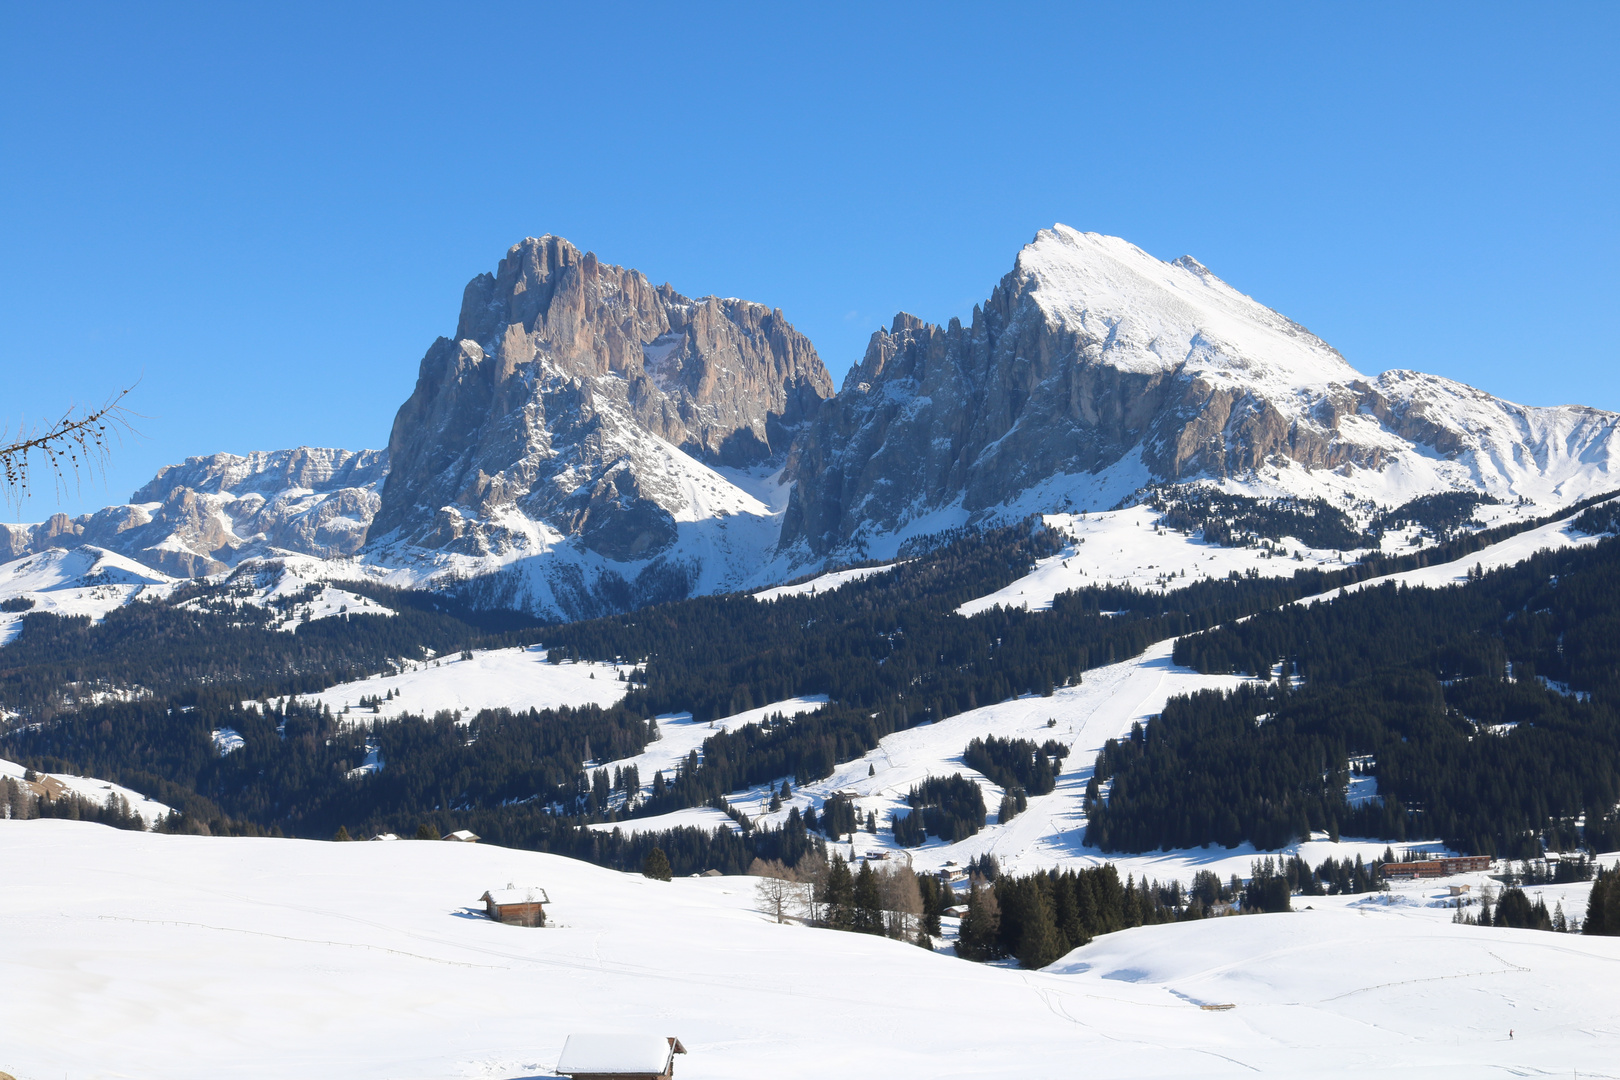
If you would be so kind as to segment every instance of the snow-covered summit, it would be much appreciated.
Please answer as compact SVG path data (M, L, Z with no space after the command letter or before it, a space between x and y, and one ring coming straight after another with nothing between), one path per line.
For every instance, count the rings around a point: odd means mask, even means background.
M1038 233L966 327L953 318L944 328L903 313L872 337L865 357L796 443L788 477L796 483L784 525L783 547L826 557L886 557L904 534L1035 512L1108 508L1149 483L1207 481L1250 494L1319 496L1395 505L1435 491L1476 491L1550 508L1615 487L1620 479L1615 414L1580 407L1530 408L1442 378L1397 371L1370 378L1305 328L1235 289L1190 256L1163 262L1124 240L1059 226Z
M1189 255L1166 263L1121 238L1079 231L1060 224L1041 232L1018 255L1014 274L1035 304L1058 324L1081 331L1098 344L1093 359L1123 371L1169 372L1189 363L1201 370L1262 377L1290 388L1321 390L1362 378L1337 351L1298 324L1231 287Z

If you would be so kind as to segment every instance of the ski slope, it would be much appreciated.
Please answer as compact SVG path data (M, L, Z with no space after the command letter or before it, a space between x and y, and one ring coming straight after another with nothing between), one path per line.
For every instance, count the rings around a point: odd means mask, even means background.
M1050 698L1031 694L888 735L864 757L840 764L828 778L805 785L775 814L769 812L770 785L727 796L730 803L759 822L780 825L793 807L818 807L835 792L854 793L858 815L875 814L879 832L857 834L856 850L901 853L888 825L894 812L904 807L909 789L928 777L959 773L980 783L992 823L981 833L952 845L935 839L909 852L915 868L936 869L987 853L995 854L1003 869L1018 872L1061 866L1094 865L1104 860L1101 853L1081 845L1085 824L1083 797L1098 752L1106 740L1127 733L1134 722L1148 722L1170 697L1203 689L1231 689L1247 681L1234 675L1201 675L1171 662L1172 640L1155 644L1137 658L1088 671L1079 685L1057 689ZM1031 797L1028 808L1006 825L994 824L1002 789L962 762L963 753L971 739L992 734L1005 738L1055 739L1071 748L1056 789L1050 795Z
M545 651L538 647L517 647L510 649L473 651L472 660L462 660L459 654L448 654L440 659L409 663L407 670L336 685L317 694L300 696L302 701L320 703L354 722L391 718L407 713L431 717L441 711L460 712L468 719L479 710L504 708L516 711L592 704L609 706L624 698L630 684L619 679L631 667L592 662L548 664ZM376 711L360 704L362 698L384 698Z
M21 988L0 1012L0 1067L24 1080L128 1077L507 1078L549 1077L569 1033L615 1030L682 1038L681 1076L709 1080L920 1075L978 1080L1006 1077L1454 1077L1614 1075L1620 1027L1612 988L1620 963L1620 940L1453 926L1427 909L1338 907L1132 930L1101 938L1039 973L973 964L896 941L774 923L756 909L752 878L656 881L542 854L449 843L348 844L127 833L72 821L0 822L0 865L24 869L0 877L0 984ZM553 900L547 929L500 926L482 917L479 895L508 884L543 886Z
M1477 567L1489 571L1513 566L1542 551L1556 551L1594 546L1606 537L1588 535L1574 530L1568 521L1550 523L1518 534L1458 560L1367 580L1347 587L1346 591L1353 592L1391 582L1412 587L1438 588L1463 584L1468 580L1468 574Z

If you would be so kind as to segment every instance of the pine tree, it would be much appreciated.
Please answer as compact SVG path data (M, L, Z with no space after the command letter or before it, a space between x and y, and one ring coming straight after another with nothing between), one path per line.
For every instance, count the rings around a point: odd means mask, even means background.
M337 842L348 842L352 839L345 826L340 825L333 836L333 840Z
M644 877L657 880L668 881L672 880L672 869L666 853L660 847L653 847L644 860L642 872Z
M1620 936L1620 867L1597 875L1593 882L1582 932L1591 935Z
M1055 924L1052 912L1044 891L1037 882L1031 882L1026 888L1028 894L1025 899L1025 915L1015 954L1022 967L1033 969L1043 968L1067 952Z
M998 940L1000 929L1000 908L994 890L981 880L976 880L970 885L967 911L962 920L956 950L958 956L968 960L983 961L994 959L1000 955Z
M825 920L827 925L835 929L848 930L853 928L854 920L855 883L847 863L841 855L835 853L828 869L824 901L826 911Z
M863 861L855 878L853 892L854 908L852 929L858 932L882 935L885 931L882 904L876 877L869 862Z

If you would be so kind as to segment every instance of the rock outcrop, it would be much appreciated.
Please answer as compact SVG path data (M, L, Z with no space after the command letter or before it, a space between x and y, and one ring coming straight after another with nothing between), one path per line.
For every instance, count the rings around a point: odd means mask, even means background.
M833 384L812 345L776 310L737 299L689 299L665 285L655 287L637 271L606 264L558 237L544 236L511 247L495 274L479 275L466 288L455 338L439 338L422 360L416 389L397 414L389 444L391 471L372 530L373 540L471 555L499 554L572 538L597 555L620 561L646 560L669 548L678 522L698 515L687 477L666 451L671 447L704 466L750 466L785 453L793 431L814 416Z

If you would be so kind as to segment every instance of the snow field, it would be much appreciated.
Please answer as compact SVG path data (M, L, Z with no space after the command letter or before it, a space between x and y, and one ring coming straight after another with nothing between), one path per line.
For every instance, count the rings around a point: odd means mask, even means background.
M858 815L876 814L878 834L857 833L855 852L881 851L900 855L888 823L895 811L904 809L909 789L928 777L958 773L981 784L991 824L975 836L951 845L934 838L909 853L916 869L939 870L948 862L963 864L980 854L994 854L1004 870L1020 873L1057 866L1088 866L1111 860L1081 844L1085 826L1082 799L1098 753L1106 740L1128 732L1133 721L1147 722L1171 696L1208 688L1228 689L1246 681L1236 676L1203 676L1170 662L1173 642L1164 640L1133 660L1087 671L1080 685L1056 689L1050 698L1030 694L892 734L864 757L840 764L830 777L804 786L776 814L769 813L770 786L727 796L732 805L760 823L782 824L791 807L818 807L836 791L853 792ZM1039 744L1053 738L1071 748L1054 792L1030 798L1028 808L1005 826L995 822L1002 789L962 762L962 754L972 738L993 735L1004 738L1027 738Z
M1202 869L1246 878L1254 858L1301 853L1314 867L1327 858L1371 860L1381 854L1387 842L1346 839L1335 846L1322 837L1275 852L1261 852L1249 845L1128 855L1084 847L1084 792L1103 742L1127 734L1133 722L1149 723L1170 697L1206 689L1231 690L1249 680L1232 675L1204 675L1172 663L1173 641L1166 640L1125 662L1086 671L1080 685L1056 689L1052 697L1023 696L888 736L863 758L840 764L829 778L803 787L776 815L768 812L771 784L728 796L728 802L760 823L781 824L791 806L818 807L836 791L853 792L862 822L869 811L877 816L878 834L857 833L852 853L881 852L908 858L917 870L934 870L993 854L1002 868L1018 874L1058 867L1086 867L1112 861L1122 873L1187 883ZM930 775L947 776L958 772L981 783L989 820L983 831L954 845L933 839L903 856L888 826L893 813L904 808L908 789ZM992 735L1043 742L1052 738L1071 747L1054 792L1029 798L1029 808L1004 825L995 816L1003 790L963 763L961 755L973 737ZM1436 586L1460 582L1477 563L1489 568L1515 564L1539 550L1596 543L1556 523L1511 538L1455 562L1392 576L1412 583ZM1571 917L1584 910L1585 888L1565 905ZM703 818L682 824L730 822L722 814L705 808ZM1113 529L1153 535L1147 526L1118 525ZM1364 782L1357 795L1374 795L1375 786ZM1563 896L1546 893L1549 909ZM1481 876L1475 890L1493 882ZM1041 595L1029 588L1026 598Z
M1032 572L996 592L970 601L955 609L959 615L971 616L998 606L1040 610L1049 609L1056 594L1090 586L1124 586L1145 590L1175 589L1208 578L1227 578L1231 572L1255 571L1265 577L1290 577L1300 568L1339 569L1359 553L1311 549L1291 538L1278 542L1290 555L1267 558L1263 548L1223 547L1170 530L1155 531L1160 513L1144 505L1126 509L1093 514L1049 514L1042 517L1046 525L1072 538L1062 553L1039 561ZM1297 551L1304 561L1290 557Z
M768 602L787 596L811 595L833 591L851 582L861 580L893 569L897 562L884 565L849 569L829 572L795 585L780 586L751 594L759 601Z
M0 877L0 981L30 990L10 997L0 1021L0 1065L23 1080L141 1076L216 1078L222 1075L369 1078L532 1078L550 1075L569 1033L611 1030L680 1037L691 1052L678 1065L688 1079L925 1075L949 1078L1254 1076L1437 1077L1611 1075L1620 1032L1612 987L1620 940L1450 926L1395 909L1317 910L1130 930L1101 938L1040 973L966 962L882 939L770 922L746 877L655 882L554 856L476 845L418 842L386 844L207 838L128 833L70 821L0 822L0 865L22 869ZM482 917L479 894L511 883L548 889L551 925L541 930L502 926Z
M1565 521L1551 523L1521 533L1458 560L1368 580L1346 587L1346 591L1353 592L1391 582L1405 586L1435 588L1463 584L1468 580L1468 574L1477 566L1489 571L1513 566L1544 550L1554 551L1595 546L1603 537L1578 533ZM1312 598L1309 602L1316 602L1323 598Z
M481 709L507 708L516 711L596 704L606 707L620 701L631 686L618 678L632 666L590 662L548 664L545 651L537 646L474 651L472 660L462 660L457 652L426 662L412 662L406 671L336 685L314 695L301 695L299 700L329 706L336 715L350 708L347 719L360 724L375 718L394 718L406 713L431 717L441 711L460 712L468 719ZM377 713L360 705L360 698L386 698L391 690L396 696L382 701Z

